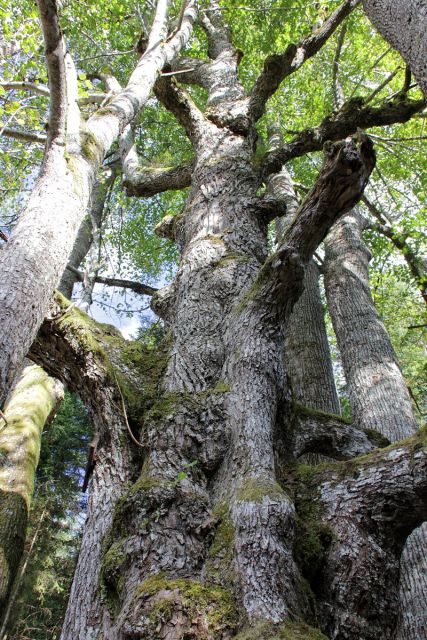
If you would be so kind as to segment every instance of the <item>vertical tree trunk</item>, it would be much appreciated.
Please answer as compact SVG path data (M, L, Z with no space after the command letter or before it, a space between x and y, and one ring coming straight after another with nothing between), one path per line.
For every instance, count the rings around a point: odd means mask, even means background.
M313 258L305 271L303 292L294 307L286 327L284 352L286 372L289 377L293 401L302 405L340 415L341 411L333 373L331 357L324 319L324 310L320 295L319 280L319 270ZM280 239L297 214L299 204L291 176L285 165L281 171L270 178L268 186L268 193L286 204L286 215L276 219L276 243L280 244ZM269 131L269 143L271 151L280 146L281 141L280 128L272 125Z
M69 265L75 269L79 268L82 262L89 252L93 242L93 231L100 228L103 215L106 198L109 190L114 182L115 174L114 170L109 170L107 175L103 171L94 186L91 196L89 211L88 215L84 218L79 228L68 262ZM58 289L66 298L71 299L73 288L78 279L74 273L66 267L59 283Z
M363 218L354 211L334 225L325 242L325 285L328 303L336 336L342 359L355 424L364 429L375 429L392 441L402 439L417 429L409 393L387 333L374 307L370 291L368 266L371 255L361 236L364 225Z
M334 225L325 242L325 285L333 323L343 363L355 424L364 429L374 428L393 442L412 435L417 428L407 387L386 331L375 310L370 291L368 266L370 254L363 240L362 233L365 224L361 215L354 211ZM424 640L427 636L427 610L425 606L427 595L427 583L425 577L425 559L421 549L425 548L427 524L414 531L408 539L401 558L400 600L400 617L395 640Z
M294 308L286 330L285 347L285 367L290 378L294 401L304 406L340 415L341 410L333 373L331 357L324 319L324 310L320 295L319 282L319 270L316 263L312 260L306 270L304 282L304 291Z
M24 546L28 516L34 485L34 477L39 458L42 429L48 419L52 416L63 397L63 387L59 382L48 377L42 369L35 365L27 365L24 369L5 406L4 417L0 418L1 429L0 434L0 617L1 619L11 585L16 576Z

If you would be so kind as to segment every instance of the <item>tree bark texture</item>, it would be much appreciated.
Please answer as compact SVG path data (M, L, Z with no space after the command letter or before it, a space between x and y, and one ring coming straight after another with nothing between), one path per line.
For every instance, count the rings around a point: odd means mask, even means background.
M427 38L426 34L427 20L427 8L424 0L363 0L363 5L366 13L372 22L381 34L402 56L409 65L425 96L427 97Z
M410 396L387 333L374 307L370 291L368 266L371 255L362 239L363 219L357 212L352 212L336 224L329 234L325 243L326 251L324 268L326 293L345 373L354 421L362 429L372 428L382 433L391 441L399 440L414 432L417 427L413 414Z
M290 146L271 152L260 167L255 160L256 124L271 93L270 80L278 83L314 54L356 3L348 0L333 13L322 32L268 62L250 95L238 80L239 55L232 45L217 2L201 13L200 23L207 36L209 59L192 64L193 71L179 78L207 89L207 107L203 114L176 81L164 76L156 82L156 95L184 128L193 146L195 158L188 197L182 213L161 227L180 247L180 266L174 282L153 294L153 308L170 330L159 354L141 354L141 345L128 344L59 299L33 347L35 357L79 392L93 415L98 440L87 525L61 640L156 640L302 637L362 640L372 640L394 629L398 559L406 537L425 517L426 461L424 432L398 447L373 452L373 434L320 412L294 411L283 359L286 326L303 289L304 278L315 250L335 221L358 202L376 161L371 142L362 134L339 143L326 145L324 162L316 182L283 233L273 254L268 257L267 228L275 216L286 214L286 202L272 194L256 195L265 177L281 168L281 158L323 146L328 131L334 140L343 138L343 114L322 123L322 136L313 129ZM297 464L296 456L314 446L343 461L312 468ZM123 145L123 163L132 163L132 146ZM120 132L120 126L110 108L113 131ZM123 409L124 404L130 416L130 434Z
M370 292L368 267L370 254L363 240L362 231L366 224L361 215L353 211L334 225L326 241L325 269L325 284L333 322L342 358L354 418L355 426L366 430L368 423L393 442L412 435L417 427L406 383L400 372L389 337L376 312ZM400 617L396 634L396 640L427 638L427 611L425 605L427 589L424 573L425 560L421 548L425 551L426 523L413 532L405 545L400 563ZM349 322L353 318L353 332Z
M113 508L134 475L138 452L133 444L128 430L133 429L137 439L140 427L138 416L141 410L138 397L141 388L140 359L140 347L133 345L129 347L116 329L105 325L99 326L79 310L69 308L68 301L58 294L51 308L51 317L46 319L32 348L31 357L41 363L50 374L59 376L71 389L79 394L88 409L93 422L95 454L92 463L88 515L64 625L64 637L85 640L99 637L104 624L109 624L108 610L104 605L103 593L99 591L99 580L103 540L111 524Z
M369 145L349 143L329 149L319 180L276 252L267 262L267 224L277 210L278 200L256 197L261 177L253 162L254 136L245 109L244 93L236 78L236 54L227 39L217 38L212 52L215 81L209 95L207 117L202 115L173 83L163 84L157 91L168 107L179 115L193 141L196 159L188 201L171 229L181 251L180 268L174 283L153 295L153 307L171 329L171 343L160 396L145 416L143 437L147 447L140 478L121 497L105 542L101 577L115 624L104 630L104 638L130 638L229 637L237 630L242 614L236 604L240 603L249 621L277 624L302 615L308 606L299 571L292 554L295 532L295 509L289 497L277 482L274 451L278 410L289 411L290 394L283 371L283 319L287 317L300 293L305 266L332 222L359 197L374 162ZM207 29L222 29L214 14Z
M39 458L42 430L46 423L54 414L63 397L63 387L58 381L48 377L40 367L28 363L23 370L7 401L3 415L0 420L1 425L0 438L0 618L2 618L6 601L12 584L16 576L24 547L28 516L34 485L34 477Z

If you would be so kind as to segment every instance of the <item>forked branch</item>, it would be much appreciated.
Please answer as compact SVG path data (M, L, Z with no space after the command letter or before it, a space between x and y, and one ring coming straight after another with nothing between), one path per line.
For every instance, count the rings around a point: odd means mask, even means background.
M361 0L345 0L315 32L306 37L297 44L290 44L284 53L271 55L265 61L263 70L256 82L251 93L250 112L255 121L263 115L266 102L276 91L284 79L296 71L309 59L319 51L343 21L359 3Z

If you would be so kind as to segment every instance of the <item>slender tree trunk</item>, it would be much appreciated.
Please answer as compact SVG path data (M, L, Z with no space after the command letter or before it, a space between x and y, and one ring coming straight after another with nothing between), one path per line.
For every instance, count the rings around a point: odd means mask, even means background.
M354 421L360 428L375 429L392 441L402 439L417 429L409 393L387 333L374 307L370 291L368 266L371 255L362 238L364 219L356 212L352 212L336 224L326 239L325 276L325 285L328 303L336 336L342 359Z
M39 458L42 430L45 424L54 413L63 397L63 386L57 381L52 379L38 366L28 365L24 369L5 406L4 415L1 419L0 444L1 463L0 476L0 617L3 617L4 609L11 585L16 576L25 543L28 516L34 485L34 477Z
M363 241L362 232L365 222L358 213L354 212L337 222L326 239L325 272L325 284L333 322L343 362L355 423L362 428L374 428L394 442L412 435L417 427L405 381L399 369L396 357L385 329L379 319L370 294L368 266L370 255ZM421 550L425 548L427 523L409 535L401 559L400 594L400 616L395 640L422 640L427 637L427 615L426 611L427 585L425 578L425 558Z
M286 373L289 377L293 403L339 415L341 410L333 373L331 357L324 318L324 311L319 288L319 269L313 258L306 269L304 280L304 290L295 305L286 327L284 352ZM286 204L286 215L276 219L276 244L280 243L280 239L297 214L299 203L290 174L285 165L281 171L270 178L268 186L268 193ZM270 150L280 147L281 141L280 127L272 126L269 131Z
M368 16L381 34L393 47L397 49L408 64L419 83L424 94L427 98L427 38L426 34L427 14L427 8L424 0L363 0L363 6Z
M304 406L340 415L341 410L333 373L331 357L324 319L324 310L320 295L319 282L319 270L315 262L312 260L306 271L304 282L304 291L294 309L286 331L285 350L286 370L290 378L294 401Z
M78 269L89 252L93 242L93 235L94 229L99 229L101 225L107 194L115 179L115 172L109 169L107 174L103 171L101 175L96 182L91 197L91 201L89 213L83 220L79 228L68 263L73 269ZM59 283L58 289L66 298L71 299L73 288L78 279L75 273L66 267Z

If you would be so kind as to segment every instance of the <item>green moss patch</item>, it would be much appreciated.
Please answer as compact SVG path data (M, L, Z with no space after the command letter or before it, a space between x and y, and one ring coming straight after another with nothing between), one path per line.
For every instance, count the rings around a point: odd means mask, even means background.
M239 486L236 492L236 500L244 502L253 502L258 503L262 502L265 497L276 499L283 498L285 493L281 486L277 483L267 478L263 478L249 477Z
M235 531L233 523L229 514L229 510L228 506L225 502L217 505L213 511L213 516L217 523L216 529L213 541L210 547L205 566L206 575L216 583L231 588L234 584L235 580L234 565L234 553Z
M281 625L275 625L271 623L260 623L244 630L234 637L234 640L328 640L326 636L322 634L319 630L309 626L303 622L291 622L289 621Z
M168 579L162 573L148 578L136 589L134 596L135 601L144 601L144 610L154 630L158 630L160 626L170 621L177 608L185 617L184 627L181 632L183 638L204 639L230 637L230 632L236 628L238 621L238 615L233 595L227 590L215 585L210 585L188 579ZM151 635L154 640L157 636Z

